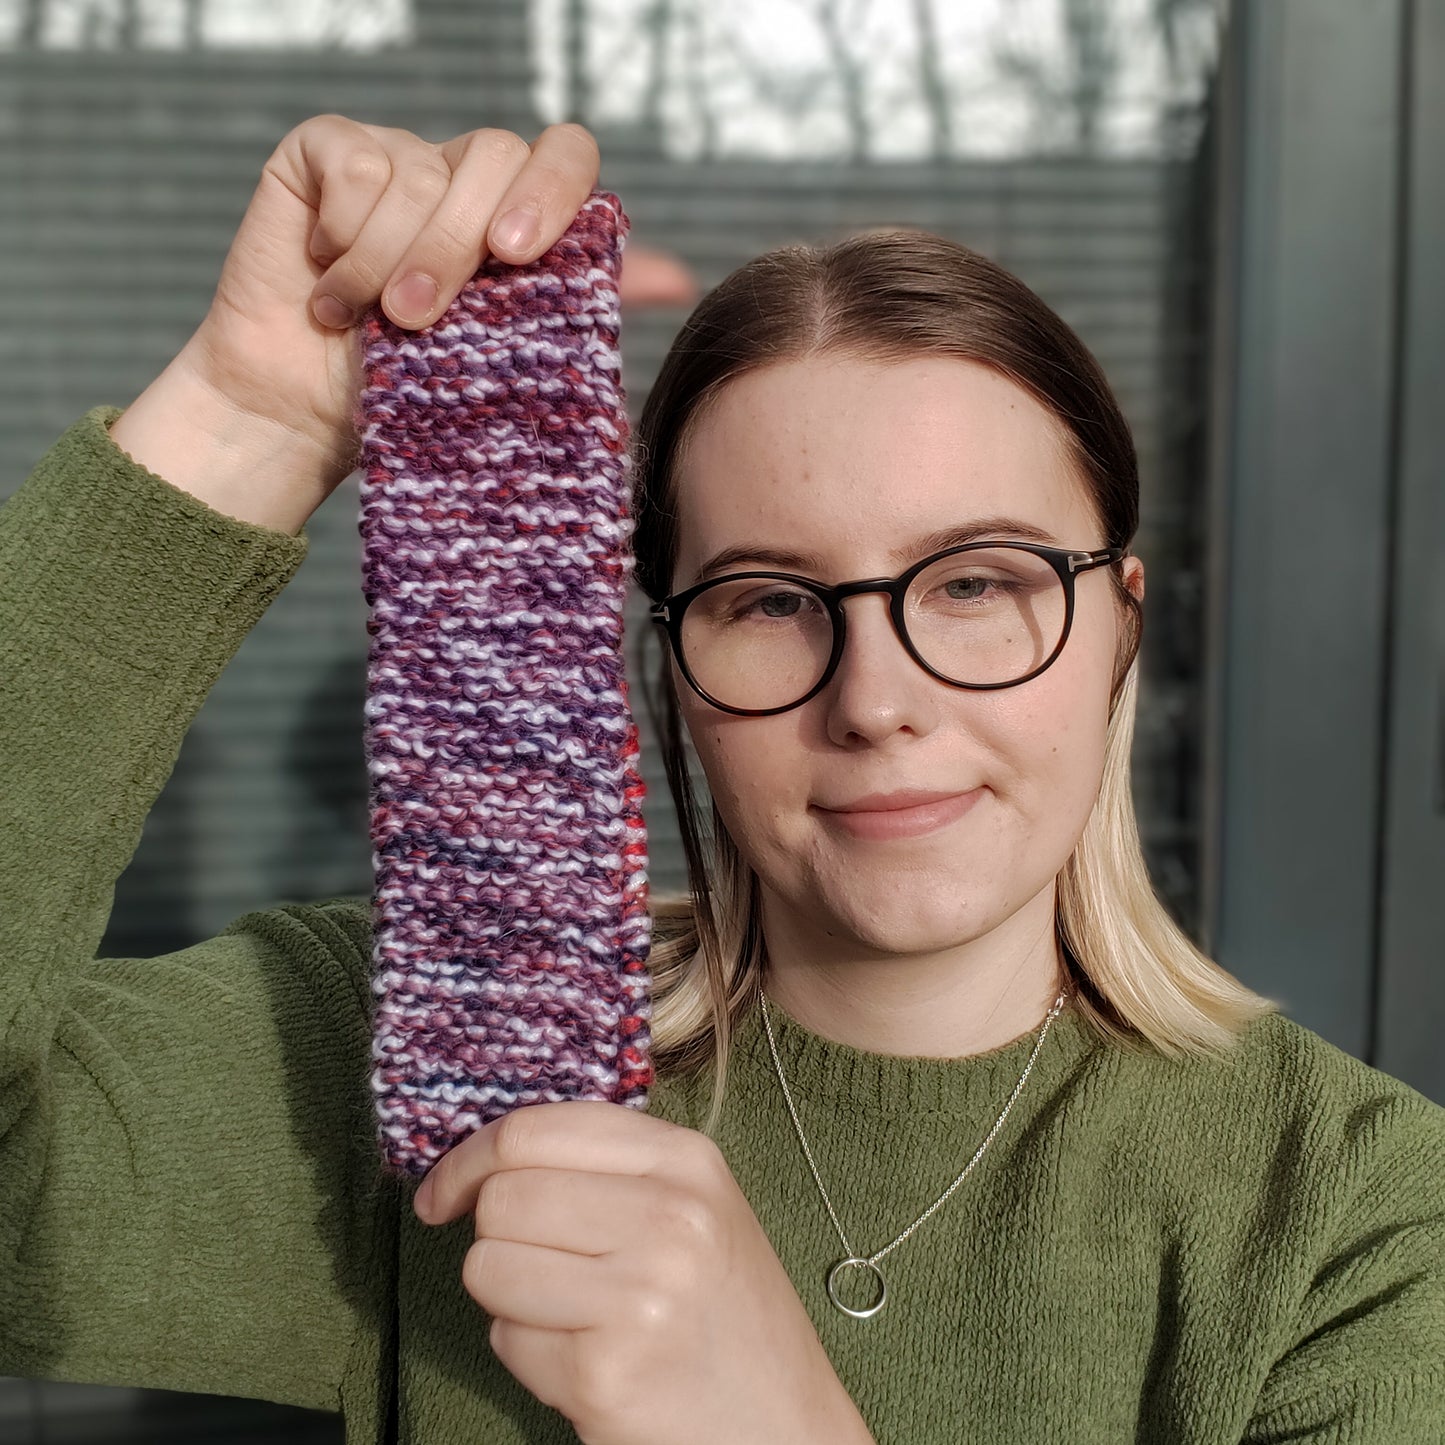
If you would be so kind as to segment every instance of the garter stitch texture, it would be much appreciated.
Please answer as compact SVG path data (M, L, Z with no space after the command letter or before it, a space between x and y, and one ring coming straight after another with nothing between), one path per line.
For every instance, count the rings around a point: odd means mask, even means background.
M356 422L362 439L360 519L369 645L364 735L371 803L374 1022L371 1078L383 1161L391 1171L419 1176L470 1132L523 1104L597 1098L645 1110L651 1081L650 927L637 729L629 707L622 652L624 595L631 568L629 427L620 377L618 271L629 223L614 194L594 192L562 239L535 262L518 267L489 258L435 324L409 333L374 306L363 323L365 375Z

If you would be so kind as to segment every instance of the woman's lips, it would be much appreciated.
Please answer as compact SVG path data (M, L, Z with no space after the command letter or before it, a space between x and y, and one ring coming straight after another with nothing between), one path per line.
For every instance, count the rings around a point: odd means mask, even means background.
M983 794L985 788L980 787L970 791L920 805L889 810L841 812L815 807L814 811L829 825L860 839L877 840L920 836L944 827L966 814Z

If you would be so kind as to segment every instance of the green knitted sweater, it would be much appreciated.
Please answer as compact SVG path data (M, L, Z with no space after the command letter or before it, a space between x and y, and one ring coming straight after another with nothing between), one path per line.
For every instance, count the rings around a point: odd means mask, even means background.
M434 1230L414 1219L406 1187L380 1174L369 1096L369 898L292 902L241 916L218 936L162 958L97 959L119 877L207 691L306 555L310 542L224 516L133 462L107 434L118 407L96 407L65 430L0 514L0 1374L245 1395L343 1412L350 1445L531 1445L576 1439L564 1417L532 1398L489 1352L487 1320L459 1283L471 1218ZM1225 1059L1177 1062L1107 1046L1069 1011L1055 1023L1023 1094L987 1155L946 1205L889 1257L886 1309L861 1321L833 1309L823 1285L840 1245L798 1146L755 1015L738 1037L719 1144L805 1303L837 1371L881 1445L1153 1441L1182 1445L1328 1441L1407 1445L1445 1442L1445 1110L1280 1015L1258 1021ZM1035 1036L968 1058L875 1055L817 1035L776 1011L781 1058L821 1172L853 1244L872 1252L912 1221L972 1155L1018 1078ZM706 1088L664 1078L653 1090L654 1113L698 1128Z

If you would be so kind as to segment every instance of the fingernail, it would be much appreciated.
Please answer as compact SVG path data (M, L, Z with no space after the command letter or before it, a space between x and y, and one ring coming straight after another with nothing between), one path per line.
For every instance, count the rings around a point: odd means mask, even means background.
M324 294L313 301L313 312L319 322L325 326L338 329L349 327L355 321L355 314L352 309L334 295Z
M539 233L539 224L536 217L530 212L518 209L510 211L496 221L492 229L492 239L495 246L514 252L528 249L535 241Z
M430 1206L431 1197L430 1178L428 1175L423 1181L414 1196L413 1205L415 1214L423 1222L427 1222L426 1216Z
M422 273L410 273L392 289L390 301L391 307L399 316L419 322L430 312L438 293L438 283L431 277Z

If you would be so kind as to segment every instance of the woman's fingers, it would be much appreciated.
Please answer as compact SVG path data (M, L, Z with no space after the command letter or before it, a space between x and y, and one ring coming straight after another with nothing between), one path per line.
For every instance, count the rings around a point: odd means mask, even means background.
M474 271L479 238L458 237L434 225L439 212L454 218L464 202L453 190L487 184L470 170L460 181L438 149L414 138L389 140L391 179L347 250L316 283L316 294L333 294L356 315L379 297L394 323L414 329L425 324L441 310L439 284L444 276L470 262ZM524 142L513 136L513 145L497 144L490 154L488 172L508 166L519 169L528 151ZM351 186L350 172L358 163L350 158L324 177L323 188ZM420 268L401 262L416 249L426 258L426 285L419 293L412 273ZM499 192L513 172L509 170L491 183ZM465 262L455 258L465 244Z
M569 1331L602 1326L617 1311L626 1281L617 1279L613 1261L511 1241L483 1238L472 1243L464 1257L460 1276L464 1290L490 1315L530 1327L558 1331Z
M565 232L596 185L599 167L597 143L585 128L570 123L548 127L532 146L512 132L484 127L435 146L402 129L367 126L337 115L316 118L296 131L298 188L317 213L308 248L314 262L326 268L314 284L311 311L324 326L343 327L378 299L393 323L414 330L430 324L445 310L493 249L503 259L519 264L540 255Z
M584 127L570 122L548 126L532 146L530 158L501 199L488 231L489 246L501 258L518 264L535 258L549 248L569 227L596 185L601 164L596 140Z
M446 196L398 262L382 301L389 315L400 324L414 329L430 323L447 307L489 254L485 237L502 201L532 162L534 150L520 137L505 130L482 129L454 138L437 151L454 176ZM435 284L429 301L426 288Z
M628 1174L549 1168L506 1169L489 1176L479 1189L472 1213L476 1237L500 1239L584 1255L602 1255L613 1251L632 1230L654 1235L669 1223L667 1213L684 1214L689 1200L674 1186Z
M498 202L531 156L531 149L521 137L504 130L487 129L469 133L458 151L455 142L433 149L422 165L435 167L449 178L444 190L421 223L407 228L398 254L388 256L389 266L381 305L395 323L414 330L428 324L443 312L486 256L485 234Z
M317 216L308 245L309 254L320 266L329 266L351 249L367 220L392 179L392 156L374 129L339 115L325 115L314 119L293 132L300 153L298 171Z
M588 1099L549 1102L518 1107L480 1127L447 1152L428 1172L413 1200L414 1211L426 1224L441 1225L472 1209L487 1178L502 1170L556 1168L642 1175L676 1165L680 1158L690 1158L704 1136L662 1119L609 1101Z

